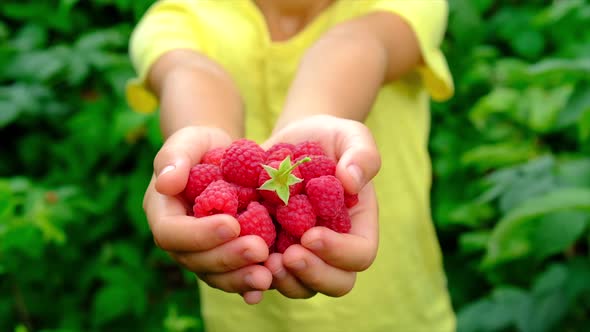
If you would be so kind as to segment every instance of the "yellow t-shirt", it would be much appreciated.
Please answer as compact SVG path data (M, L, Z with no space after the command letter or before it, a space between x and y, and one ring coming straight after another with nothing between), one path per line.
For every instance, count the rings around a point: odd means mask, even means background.
M127 99L132 108L140 112L152 112L157 106L157 100L146 89L144 83L149 68L159 56L172 49L187 48L201 52L220 63L234 78L245 101L246 115L246 137L261 143L269 136L274 122L281 111L288 88L303 52L326 31L338 23L372 11L383 10L397 13L407 20L418 37L425 65L402 79L383 87L366 122L375 137L382 156L382 169L375 179L376 189L380 205L380 245L376 260L368 270L358 274L354 289L344 297L332 298L319 294L308 300L294 300L285 298L276 291L267 292L259 305L247 306L239 295L225 293L200 283L203 316L207 332L293 331L320 332L360 331L365 332L441 332L454 331L456 322L449 298L440 251L430 213L431 166L427 147L430 122L429 106L430 98L441 102L453 94L453 82L444 57L439 48L447 25L448 4L443 0L339 0L323 12L295 37L285 42L271 42L262 14L250 0L165 0L154 4L136 27L130 43L130 54L138 75L127 87Z

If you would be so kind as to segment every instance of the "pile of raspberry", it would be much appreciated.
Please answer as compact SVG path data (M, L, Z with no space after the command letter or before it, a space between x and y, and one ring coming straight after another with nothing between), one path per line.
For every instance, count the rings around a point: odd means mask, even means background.
M300 243L300 238L306 231L315 226L323 226L340 233L348 233L351 227L351 221L348 209L358 203L358 195L347 193L335 175L336 161L329 157L319 143L311 141L302 142L298 144L278 143L266 151L255 142L247 139L238 139L226 148L218 148L208 151L197 165L192 167L183 195L192 208L189 214L195 217L202 217L217 214L228 214L237 218L241 228L240 236L257 235L263 238L269 247L270 251L282 253L291 245Z

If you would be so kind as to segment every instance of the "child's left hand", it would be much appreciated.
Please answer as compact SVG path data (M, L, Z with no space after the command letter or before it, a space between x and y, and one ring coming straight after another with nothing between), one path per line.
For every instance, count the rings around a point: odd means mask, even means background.
M265 265L273 275L273 287L288 298L308 298L314 296L317 292L336 297L343 296L352 290L356 279L356 273L367 269L374 261L378 246L378 208L376 196L371 180L377 173L381 164L380 156L370 131L360 122L323 115L319 115L296 121L275 133L265 144L267 148L278 142L286 142L295 143L306 140L313 140L321 143L328 155L338 160L336 174L348 193L359 193L359 202L351 210L352 228L348 234L337 233L325 227L314 227L306 232L301 239L301 245L292 245L282 254L277 253L270 255Z

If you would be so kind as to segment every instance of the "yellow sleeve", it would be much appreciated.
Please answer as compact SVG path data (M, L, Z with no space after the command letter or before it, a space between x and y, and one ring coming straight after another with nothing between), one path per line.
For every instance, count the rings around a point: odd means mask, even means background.
M435 101L443 101L449 99L454 93L454 86L451 73L450 73L446 59L440 48L441 43L443 40L447 25L448 11L448 4L446 0L380 0L375 3L372 9L392 12L403 18L412 28L418 39L425 65L418 69L424 81L427 90Z
M196 50L200 49L198 34L198 20L188 0L160 0L151 6L136 26L131 36L129 46L129 55L137 76L128 81L126 87L126 99L131 109L138 112L147 113L154 112L158 105L158 99L147 89L146 82L148 73L152 65L165 53L174 49L187 49Z

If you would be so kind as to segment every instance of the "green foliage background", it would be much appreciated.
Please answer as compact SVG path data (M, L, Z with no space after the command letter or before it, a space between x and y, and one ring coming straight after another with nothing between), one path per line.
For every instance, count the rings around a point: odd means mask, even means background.
M155 248L141 208L142 195L152 171L152 159L161 141L156 117L130 113L123 96L124 83L133 74L126 51L130 31L152 1L113 0L3 1L0 10L0 331L201 331L195 278L177 267L165 254ZM433 211L444 252L449 284L461 332L512 331L590 331L590 29L590 6L585 0L535 1L450 0L451 14L444 46L457 87L457 94L449 103L433 104L431 147L434 165Z

